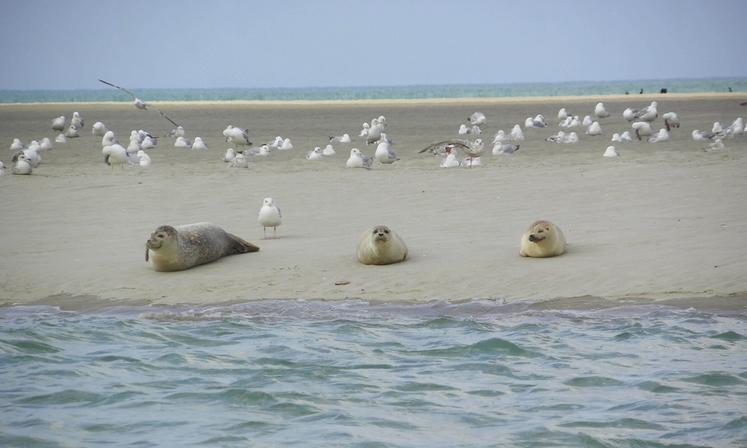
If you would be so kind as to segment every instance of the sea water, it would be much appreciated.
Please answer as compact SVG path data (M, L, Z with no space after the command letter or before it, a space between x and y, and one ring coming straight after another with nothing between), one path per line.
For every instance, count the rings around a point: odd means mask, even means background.
M93 311L21 306L0 308L0 447L196 446L323 447L747 447L747 314L742 310L712 310L645 305L598 309L548 309L481 299L464 303L376 304L352 300L336 302L287 300L204 307L120 307Z
M139 89L134 86L130 86L143 100L151 101L325 101L400 99L485 98L541 96L593 96L625 94L658 93L664 88L669 93L697 93L732 92L747 92L747 78L707 78L703 79L676 79L620 81L586 81L551 83L518 83L496 84L441 85L375 86L273 88L195 88L187 89L165 88L158 89L148 88ZM105 87L99 89L77 90L0 90L0 103L96 102L131 102L132 97L114 88Z

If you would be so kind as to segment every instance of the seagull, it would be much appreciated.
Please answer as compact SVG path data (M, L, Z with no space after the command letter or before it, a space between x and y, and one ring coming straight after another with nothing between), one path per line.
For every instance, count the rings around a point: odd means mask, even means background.
M619 155L615 147L616 146L608 146L603 154L603 157L618 157Z
M503 130L499 130L494 136L492 143L494 144L498 143L502 143L508 141L509 139Z
M190 148L192 147L192 143L189 139L180 136L175 140L174 147L177 148Z
M461 164L457 158L458 151L453 147L447 147L446 151L443 156L440 162L439 166L442 168L448 168L459 167Z
M283 138L280 136L276 136L274 140L269 146L273 148L279 148L283 141Z
M66 143L67 141L67 139L64 134L60 133L60 135L59 133L55 139L56 144L57 143Z
M102 83L118 89L130 95L133 99L133 103L135 107L141 110L147 110L148 105L134 94L133 92L129 90L101 79L97 79Z
M101 141L102 146L109 146L115 143L118 143L113 131L107 131L102 138L102 143Z
M17 138L14 138L12 144L11 144L9 149L13 152L23 150L24 146L21 140Z
M331 143L329 145L328 143L322 151L322 154L325 156L332 156L336 154L336 152L334 148Z
M150 149L155 147L157 143L157 139L156 138L149 135L143 139L143 140L140 145L142 149Z
M104 160L106 164L111 166L113 171L115 163L117 165L134 164L130 159L126 149L121 145L117 143L109 146L106 146L101 150L105 157Z
M630 122L634 120L638 111L637 109L627 108L623 111L623 118L628 121Z
M493 146L492 153L494 155L507 155L512 154L519 150L520 145L516 144L503 144L499 143Z
M66 125L66 121L65 116L61 116L54 118L52 122L52 130L57 131L62 131L64 130Z
M716 135L715 133L709 133L702 131L700 131L696 129L692 131L691 135L693 140L696 141L712 140Z
M558 133L550 136L544 140L550 142L555 143L565 143L565 141L566 135L564 131L559 131ZM495 153L495 147L494 149L494 155Z
M44 137L39 144L39 150L46 151L52 150L53 146L51 141L48 137Z
M224 137L225 137L227 142L231 142L240 145L250 146L252 143L249 138L248 131L247 129L242 129L229 124L223 132Z
M282 143L278 148L278 150L289 150L293 149L293 146L291 142L290 138L285 138Z
M641 121L650 122L654 121L658 117L658 113L657 108L658 104L656 101L652 101L650 105L645 108L638 111L634 116Z
M337 136L330 136L329 139L330 143L351 143L351 139L349 135L350 134L344 133L343 135Z
M236 157L229 163L229 167L234 168L248 168L248 161L245 155L241 153L240 153L236 155Z
M468 117L467 121L470 125L477 126L481 125L485 123L486 123L486 115L481 112L475 112L469 117Z
M379 162L383 164L391 164L399 159L396 155L391 149L391 141L387 138L386 133L382 133L374 155L374 158Z
M723 143L721 138L716 138L713 142L708 145L704 150L708 152L713 151L724 149L725 147L724 143Z
M587 130L586 133L587 134L591 136L596 136L601 135L602 132L601 127L597 121L594 121L589 125Z
M739 135L743 134L745 130L744 121L742 117L738 117L727 127L726 131L727 135L732 136Z
M373 162L373 158L362 154L359 149L355 148L350 149L350 155L346 163L346 168L363 168L370 169Z
M654 143L669 140L669 134L666 128L661 128L657 134L649 138L648 141L650 143Z
M636 137L637 135L638 140L642 140L642 136L650 136L653 132L651 125L647 122L643 121L640 121L632 123L632 127L635 131Z
M586 127L588 128L592 123L592 121L591 116L587 115L583 118L582 122L582 126Z
M224 158L223 157L224 162L228 163L235 159L236 155L236 151L232 148L228 148L225 153Z
M73 112L73 115L71 119L71 124L76 126L75 127L81 130L84 126L84 121L80 114L76 111L77 112Z
M316 161L321 160L323 159L323 155L320 147L315 147L313 150L308 152L306 156L306 159L312 161Z
M139 166L144 167L149 167L151 164L151 160L149 156L145 151L141 150L137 151L137 156L139 160Z
M535 128L542 128L547 127L547 124L545 119L543 115L541 114L537 114L532 120L534 129Z
M135 107L141 110L147 110L149 105L136 96L133 92L129 90L109 82L105 81L101 79L97 79L102 83L118 89L130 95L133 99L133 103ZM158 112L158 113L170 122L175 126L180 126L160 110L154 107L152 108Z
M478 138L473 141L457 139L446 140L434 143L419 151L421 153L428 151L434 154L449 154L456 148L462 149L467 155L470 160L478 158L482 153L484 149L483 140Z
M92 135L95 136L103 136L108 130L102 122L98 121L93 124L92 129Z
M202 139L201 137L195 137L194 141L191 147L191 149L198 150L208 150L208 147Z
M662 115L665 125L667 131L669 131L673 128L680 128L680 123L678 115L674 112L668 112Z
M21 152L14 155L13 159L14 165L12 169L12 174L23 175L28 175L32 173L32 165L29 161L24 153Z
M273 237L276 237L276 228L282 223L282 216L280 208L277 206L272 198L268 197L263 199L263 204L258 213L258 223L263 226L263 231L264 239L267 239L266 232L267 227L273 227Z
M185 136L185 131L183 127L181 126L177 126L177 127L171 130L168 135L170 137L181 137Z
M370 127L369 123L365 122L362 124L362 128L359 134L359 138L360 137L366 138L368 134Z
M458 130L458 134L461 135L469 134L480 135L482 132L479 126L476 125L468 126L465 124L461 124Z
M381 136L381 132L383 131L384 125L379 118L374 118L369 128L365 138L367 144L377 143Z
M65 136L68 138L76 138L80 137L79 132L80 127L77 127L75 123L71 123L66 132L65 131Z
M560 108L562 109L559 109L557 116L558 121L561 122L565 120L569 115L566 109L564 108Z
M601 102L600 102L595 106L594 113L597 118L606 118L610 116L610 114L606 109L603 103Z
M515 142L518 141L523 141L525 140L524 135L521 128L519 124L516 124L512 129L510 133L510 139Z

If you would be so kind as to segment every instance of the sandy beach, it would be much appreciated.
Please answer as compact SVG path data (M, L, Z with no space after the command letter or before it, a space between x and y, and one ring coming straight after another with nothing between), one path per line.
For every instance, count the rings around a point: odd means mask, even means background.
M91 124L102 120L126 146L130 129L144 129L163 136L173 127L155 112L138 110L129 104L0 105L0 140L7 171L0 179L2 214L0 225L0 304L44 303L71 307L92 307L119 304L206 304L271 299L360 299L374 301L466 300L476 298L605 306L623 301L667 301L744 307L747 303L747 205L747 135L725 141L726 149L709 153L689 136L692 129L709 130L715 120L726 126L747 111L738 105L745 98L735 95L636 95L605 98L547 98L527 100L396 101L341 103L157 103L158 107L186 127L188 137L201 136L211 149L201 152L174 148L171 138L163 138L151 153L152 167L111 168L102 162L100 138L91 136ZM235 256L182 272L157 273L144 261L144 243L156 226L184 224L209 220L261 247L259 253ZM643 107L652 99L659 101L659 113L677 111L683 124L666 143L617 143L620 158L602 158L612 133L631 129L621 115L626 107ZM456 137L459 124L477 109L489 117L482 134L487 143L481 167L441 169L437 158L417 152L431 142ZM42 154L43 162L30 176L10 175L10 144L14 137L26 142L56 135L50 128L52 118L78 110L86 121L81 136ZM353 249L361 233L377 223L396 229L410 247L410 260L391 266L364 266L356 262ZM375 149L356 138L363 122L382 114L387 117L387 131L401 160L390 166L376 165L370 170L344 168L351 146L371 156ZM230 169L222 159L228 145L220 132L229 124L248 128L254 143L270 142L277 135L292 138L295 149L251 159L249 169ZM561 226L569 243L566 255L549 259L529 259L518 256L520 235L531 222L542 217ZM556 115L561 106L582 117L601 99L613 115L601 121L603 136L589 137L578 127L579 144L555 145L544 140L558 131ZM551 127L524 130L526 140L514 156L492 156L492 135L541 112ZM264 197L273 197L285 215L276 239L264 240L256 216ZM354 144L336 145L337 155L315 163L304 159L307 151L346 131Z

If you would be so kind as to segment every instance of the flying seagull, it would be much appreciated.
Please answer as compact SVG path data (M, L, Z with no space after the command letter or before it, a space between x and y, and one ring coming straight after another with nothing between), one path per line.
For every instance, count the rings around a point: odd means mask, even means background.
M120 90L126 93L132 97L134 102L133 103L135 107L141 110L146 110L149 105L136 96L133 92L127 89L101 79L98 79L100 82ZM153 107L158 113L170 122L175 126L179 126L179 124L175 122L171 119L165 114L157 108Z

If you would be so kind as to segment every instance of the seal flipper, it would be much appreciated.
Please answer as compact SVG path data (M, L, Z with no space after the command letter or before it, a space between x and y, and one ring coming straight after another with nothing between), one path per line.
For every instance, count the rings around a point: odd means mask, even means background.
M259 247L252 244L230 233L226 232L226 235L231 239L231 244L229 248L230 254L240 254L245 253L256 252L260 250Z

